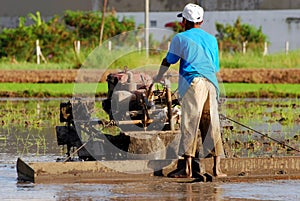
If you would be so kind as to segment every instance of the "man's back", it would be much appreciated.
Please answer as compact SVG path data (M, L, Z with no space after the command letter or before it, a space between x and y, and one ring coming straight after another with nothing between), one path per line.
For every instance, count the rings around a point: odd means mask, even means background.
M216 73L219 69L218 46L216 38L201 29L197 28L193 28L186 31L176 34L173 39L170 48L169 53L166 58L169 63L176 63L180 58L180 68L179 72L180 76L179 83L179 91L182 96L191 82L195 77L204 77L211 81L215 86L218 92L218 82L216 77Z

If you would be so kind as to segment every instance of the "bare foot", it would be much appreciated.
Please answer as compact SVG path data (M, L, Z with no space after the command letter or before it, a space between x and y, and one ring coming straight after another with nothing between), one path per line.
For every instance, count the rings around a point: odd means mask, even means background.
M223 177L227 177L227 174L223 173L220 169L216 169L214 166L213 170L213 174L215 177L219 177L219 178Z
M220 172L218 173L214 173L214 176L219 178L226 177L227 177L227 174Z
M220 177L218 178L223 177L227 177L227 174L223 173L222 172L220 166L220 158L222 157L218 156L215 156L214 159L213 174L215 177Z
M187 173L186 169L182 169L170 175L170 177L175 178L192 178L192 173Z

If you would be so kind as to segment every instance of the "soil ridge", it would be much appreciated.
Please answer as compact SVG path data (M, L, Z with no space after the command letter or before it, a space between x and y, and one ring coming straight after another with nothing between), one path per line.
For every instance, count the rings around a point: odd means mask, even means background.
M90 70L75 69L71 70L0 70L0 82L5 83L5 82L24 83L62 83L85 82L105 82L108 74L112 72L116 72L118 70L103 71L105 70ZM224 83L289 83L296 84L300 83L300 68L277 69L234 69L224 68L226 69L221 69L218 75L219 80ZM154 76L158 72L154 71L150 71L148 72L144 72Z

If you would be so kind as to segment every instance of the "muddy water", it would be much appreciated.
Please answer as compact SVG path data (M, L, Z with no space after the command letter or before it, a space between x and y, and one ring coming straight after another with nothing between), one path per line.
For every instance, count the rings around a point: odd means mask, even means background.
M35 161L54 161L58 158L63 156L64 152L57 146L56 137L54 131L54 126L58 121L50 121L49 118L57 118L55 111L60 109L58 108L60 100L46 100L50 103L45 105L44 101L38 100L25 101L29 103L20 102L11 106L1 105L1 111L5 110L5 114L12 113L16 116L19 115L11 108L16 108L24 113L30 113L32 116L37 114L37 102L40 103L39 117L42 121L35 122L35 118L29 119L29 116L24 117L12 118L8 125L5 121L0 130L0 196L1 200L211 200L215 201L228 200L300 200L300 181L296 180L259 182L233 183L202 183L198 182L192 183L176 182L159 177L154 177L151 181L138 182L95 184L46 184L18 183L15 164L18 157L28 162ZM280 125L280 130L284 131L282 138L291 139L299 133L299 125L296 120L291 124L281 124L280 121L275 120L270 122L270 116L264 115L263 118L257 116L258 120L253 124L254 120L246 122L262 132L267 132L274 133L274 128L265 122L269 122L273 125ZM283 112L288 109L285 105L283 108L272 108L273 106L266 110L278 110L279 112L274 114L278 120L283 116L287 119ZM230 108L241 107L234 105L228 105L228 111L227 116L231 115ZM236 120L241 121L245 115L238 119L238 115L233 114ZM293 105L295 112L299 111L299 105ZM265 118L267 120L260 124L256 123ZM295 141L294 146L299 146L299 141ZM245 137L233 139L243 141ZM276 132L274 137L281 137ZM251 154L259 154L262 152L254 152ZM249 155L249 153L244 153L243 157ZM236 154L242 154L238 149ZM289 110L287 114L292 114ZM2 116L2 120L7 117Z
M72 184L44 184L18 183L16 179L16 172L15 165L12 160L7 164L1 158L0 171L0 194L1 200L90 200L171 200L186 200L190 201L195 200L213 201L246 200L264 200L285 201L289 200L293 201L300 200L300 181L298 180L260 182L252 183L202 183L198 182L192 183L183 183L170 181L157 177L150 181L140 182L114 183L106 184L80 184L76 183ZM29 161L31 157L24 157ZM45 158L41 158L38 160L45 160Z

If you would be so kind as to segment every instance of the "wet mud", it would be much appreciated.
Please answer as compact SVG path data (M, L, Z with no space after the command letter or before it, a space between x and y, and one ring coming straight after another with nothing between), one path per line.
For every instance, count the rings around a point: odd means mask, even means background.
M295 200L299 200L300 191L299 187L300 181L296 180L264 181L262 182L218 183L188 182L178 181L176 182L171 180L156 178L152 180L127 182L113 182L105 184L94 183L80 184L76 183L64 184L44 184L18 183L16 180L16 172L13 160L3 163L3 159L0 155L0 194L1 200L54 200L58 201L67 200L173 200L203 200L207 201L252 200L274 200L278 201ZM33 158L28 155L27 160L45 160L45 158ZM13 155L9 155L13 159Z

